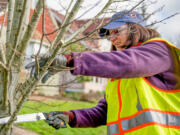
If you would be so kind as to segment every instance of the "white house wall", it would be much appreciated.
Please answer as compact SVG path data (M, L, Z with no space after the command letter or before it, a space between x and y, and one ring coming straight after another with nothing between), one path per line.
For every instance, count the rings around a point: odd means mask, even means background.
M38 43L34 43L34 45L33 50L34 48L33 52L35 56L38 52L39 51L40 48L40 52L40 54L45 54L47 52L47 48L43 45L41 46L41 50L40 47L40 44Z
M111 48L112 43L106 39L101 39L98 41L99 47L100 45L100 50L103 52L109 52Z
M34 59L34 58L31 57L34 55L36 55L39 49L40 45L39 43L33 42L31 41L28 46L26 50L25 62L24 63L25 65L35 60ZM48 51L47 50L46 46L43 45L41 48L40 52L40 56L42 54L44 54Z
M85 93L93 92L104 91L105 91L106 86L107 82L107 79L105 78L93 77L93 80L90 82L85 82L84 85L84 89Z
M104 91L105 91L106 86L107 82L107 79L105 78L93 77L93 80L90 82L85 82L84 85L84 89L85 93L87 93L91 91L93 92ZM111 42L106 39L102 39L98 40L98 46L100 47L100 51L103 52L109 52L111 48L111 44L112 46Z
M58 87L59 83L60 75L58 74L53 75L55 76L50 77L46 83L44 84L40 83L37 85L45 85L43 86L35 88L37 89L39 94L50 96L59 95L60 94L59 91L59 85Z

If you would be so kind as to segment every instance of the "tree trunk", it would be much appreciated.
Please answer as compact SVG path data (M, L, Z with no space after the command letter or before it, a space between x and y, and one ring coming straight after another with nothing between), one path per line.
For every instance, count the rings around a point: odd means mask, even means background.
M34 88L35 84L36 86L39 80L35 80L31 79L31 82L27 81L25 83L21 84L18 83L19 77L21 70L21 66L23 65L24 57L24 56L19 54L24 54L25 50L28 45L30 40L37 25L39 19L41 15L43 7L43 2L42 0L38 0L35 10L31 18L31 20L29 23L29 17L31 5L31 0L10 0L8 4L9 5L8 12L8 21L9 21L7 30L6 47L5 51L6 61L2 61L1 57L0 60L1 64L0 69L0 118L3 118L9 116L11 117L9 122L7 124L1 125L0 126L0 135L11 135L12 129L12 123L15 119L24 102L28 99L27 98L31 93ZM2 66L5 65L4 67Z
M7 131L5 131L4 128L2 130L1 128L0 135L12 135L12 127ZM1 127L1 126L0 125L0 127Z
M16 92L15 89L17 87L19 78L19 72L14 72L14 70L10 71L12 72L4 73L7 71L1 72L0 78L0 82L4 82L0 84L0 118L7 117L7 116L11 116L13 113L16 107L18 100L14 96ZM6 129L4 125L0 125L0 135L11 135L12 127L12 125L8 126L7 125ZM8 81L7 90L8 91L5 91L6 87L6 81L7 78L3 77L4 75L2 74L8 74L8 78L10 78L11 79L7 80Z

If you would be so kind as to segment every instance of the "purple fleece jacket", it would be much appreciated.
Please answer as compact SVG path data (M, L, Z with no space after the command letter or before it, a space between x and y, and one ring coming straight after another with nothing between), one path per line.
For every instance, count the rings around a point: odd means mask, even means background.
M180 76L180 63L178 63L179 66L174 66L174 59L170 47L162 42L155 41L153 42L148 42L142 46L126 49L121 51L105 52L101 53L97 52L93 52L73 53L74 67L76 68L72 72L73 75L85 75L101 77L110 78L125 78L142 77L146 77L147 80L159 88L168 90L175 89L180 89L179 81ZM75 110L71 110L75 115L75 120L71 123L69 123L71 127L95 127L106 124L107 110L107 104L105 98L104 98L99 101L97 106L92 108Z

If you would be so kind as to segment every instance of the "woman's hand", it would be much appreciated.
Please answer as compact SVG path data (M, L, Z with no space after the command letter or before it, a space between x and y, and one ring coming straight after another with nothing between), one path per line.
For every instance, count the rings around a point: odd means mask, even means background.
M74 120L75 117L73 113L69 111L70 112L62 111L53 111L49 113L44 113L46 118L46 121L48 124L56 129L63 128L67 128L67 125L65 124L69 123Z
M51 65L49 66L47 74L45 74L41 81L43 82L41 83L45 83L48 79L50 77L60 71L66 67L67 59L65 56L61 55L57 55ZM31 77L39 78L39 75L38 74L40 69L41 71L41 67L45 66L46 62L47 62L51 55L49 55L47 56L41 57L37 62L35 61L30 63L25 66L26 69L31 69L30 76ZM39 64L39 71L38 69L37 67L38 67Z

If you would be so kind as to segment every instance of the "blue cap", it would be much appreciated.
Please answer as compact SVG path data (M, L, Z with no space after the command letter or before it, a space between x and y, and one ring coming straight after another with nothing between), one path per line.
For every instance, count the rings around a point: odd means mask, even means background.
M128 10L124 10L124 11L119 12L113 15L109 23L101 28L99 34L101 37L105 35L107 35L108 32L107 31L108 30L112 29L116 29L123 25L127 23L134 23L144 26L146 26L146 23L144 19L139 13L135 11L131 11L129 12ZM106 31L105 33L102 32Z

